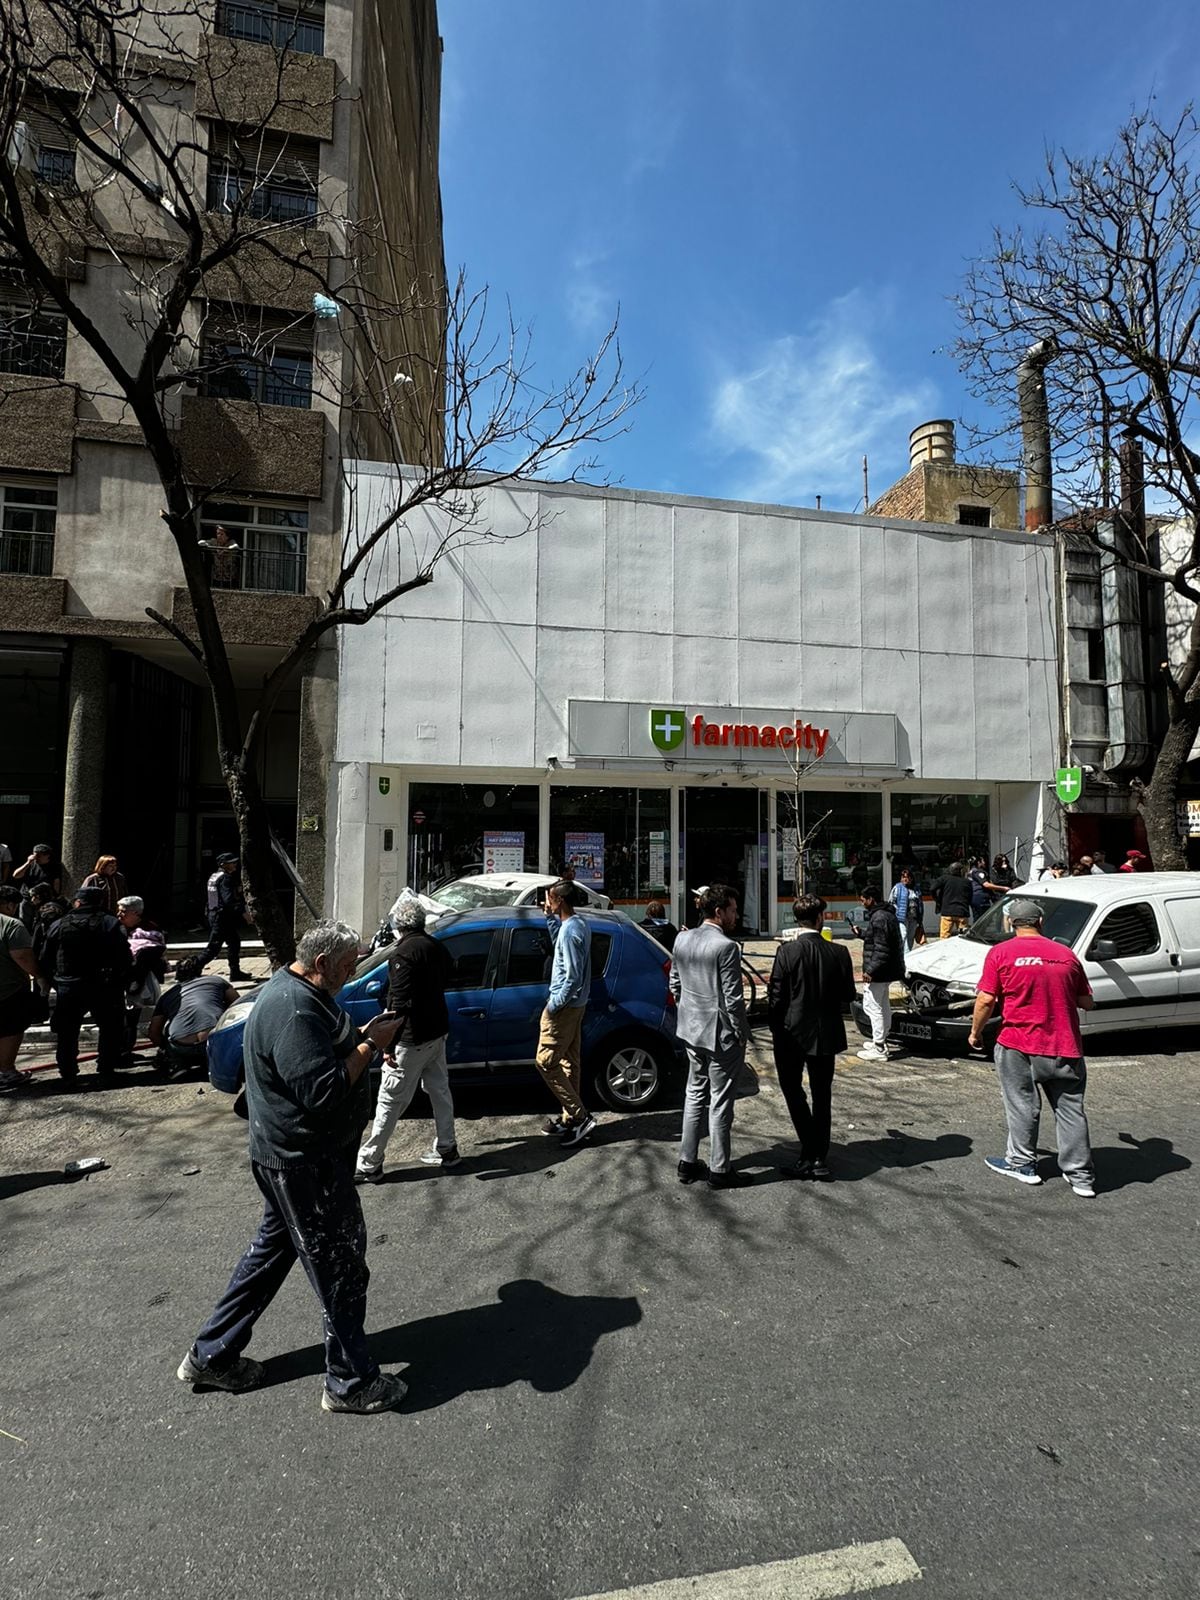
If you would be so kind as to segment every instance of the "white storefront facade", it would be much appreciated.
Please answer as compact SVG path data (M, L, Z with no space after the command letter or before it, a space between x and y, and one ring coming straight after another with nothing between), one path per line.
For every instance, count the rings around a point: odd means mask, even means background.
M725 880L739 887L747 930L776 933L789 919L800 863L806 888L847 909L868 880L887 889L906 862L928 883L956 855L1010 853L1019 873L1035 870L1057 842L1047 836L1058 728L1053 546L1027 534L570 486L485 489L477 526L492 535L442 560L434 582L341 638L336 755L330 781L327 904L358 927L372 927L401 888L487 867L557 872L565 862L631 912L656 897L686 921L689 886ZM354 469L356 514L365 518L395 497L391 470L360 463ZM411 532L418 550L431 548L439 530L432 518Z

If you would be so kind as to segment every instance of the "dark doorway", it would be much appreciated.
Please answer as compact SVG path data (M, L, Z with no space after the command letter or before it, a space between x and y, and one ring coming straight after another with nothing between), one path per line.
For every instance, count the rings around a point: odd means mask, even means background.
M756 933L767 925L767 906L763 891L764 834L760 822L760 796L757 790L719 787L710 789L688 788L681 794L681 827L684 841L685 887L683 915L690 926L697 921L691 890L710 883L729 883L738 893L742 931Z

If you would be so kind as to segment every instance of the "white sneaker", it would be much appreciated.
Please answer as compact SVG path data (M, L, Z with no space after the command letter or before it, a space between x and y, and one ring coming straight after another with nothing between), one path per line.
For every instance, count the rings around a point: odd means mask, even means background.
M884 1061L889 1059L886 1049L873 1043L869 1043L857 1052L857 1059L868 1061Z
M1069 1185L1076 1196L1083 1198L1096 1198L1096 1193L1092 1180L1076 1179L1067 1174L1062 1174L1063 1178Z

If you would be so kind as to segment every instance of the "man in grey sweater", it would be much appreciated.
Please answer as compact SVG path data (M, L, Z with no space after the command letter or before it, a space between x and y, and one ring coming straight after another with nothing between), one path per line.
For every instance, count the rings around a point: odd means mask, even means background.
M400 1377L382 1373L367 1349L364 1325L368 1279L365 1226L353 1175L357 1145L370 1114L368 1066L373 1057L391 1045L400 1020L386 1011L359 1031L334 998L353 973L358 953L358 933L341 922L321 921L299 940L296 961L275 973L259 997L246 1024L243 1044L252 1172L266 1204L258 1233L235 1269L227 1289L179 1367L176 1376L196 1387L243 1390L262 1383L263 1365L243 1355L255 1325L299 1258L322 1307L327 1372L321 1400L323 1410L369 1414L397 1408L407 1390Z

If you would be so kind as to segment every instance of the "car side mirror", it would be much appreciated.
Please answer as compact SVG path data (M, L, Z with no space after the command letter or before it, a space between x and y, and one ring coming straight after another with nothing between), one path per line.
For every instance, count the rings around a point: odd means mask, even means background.
M1114 960L1118 958L1118 949L1116 943L1109 939L1096 939L1088 952L1088 959L1100 962Z

